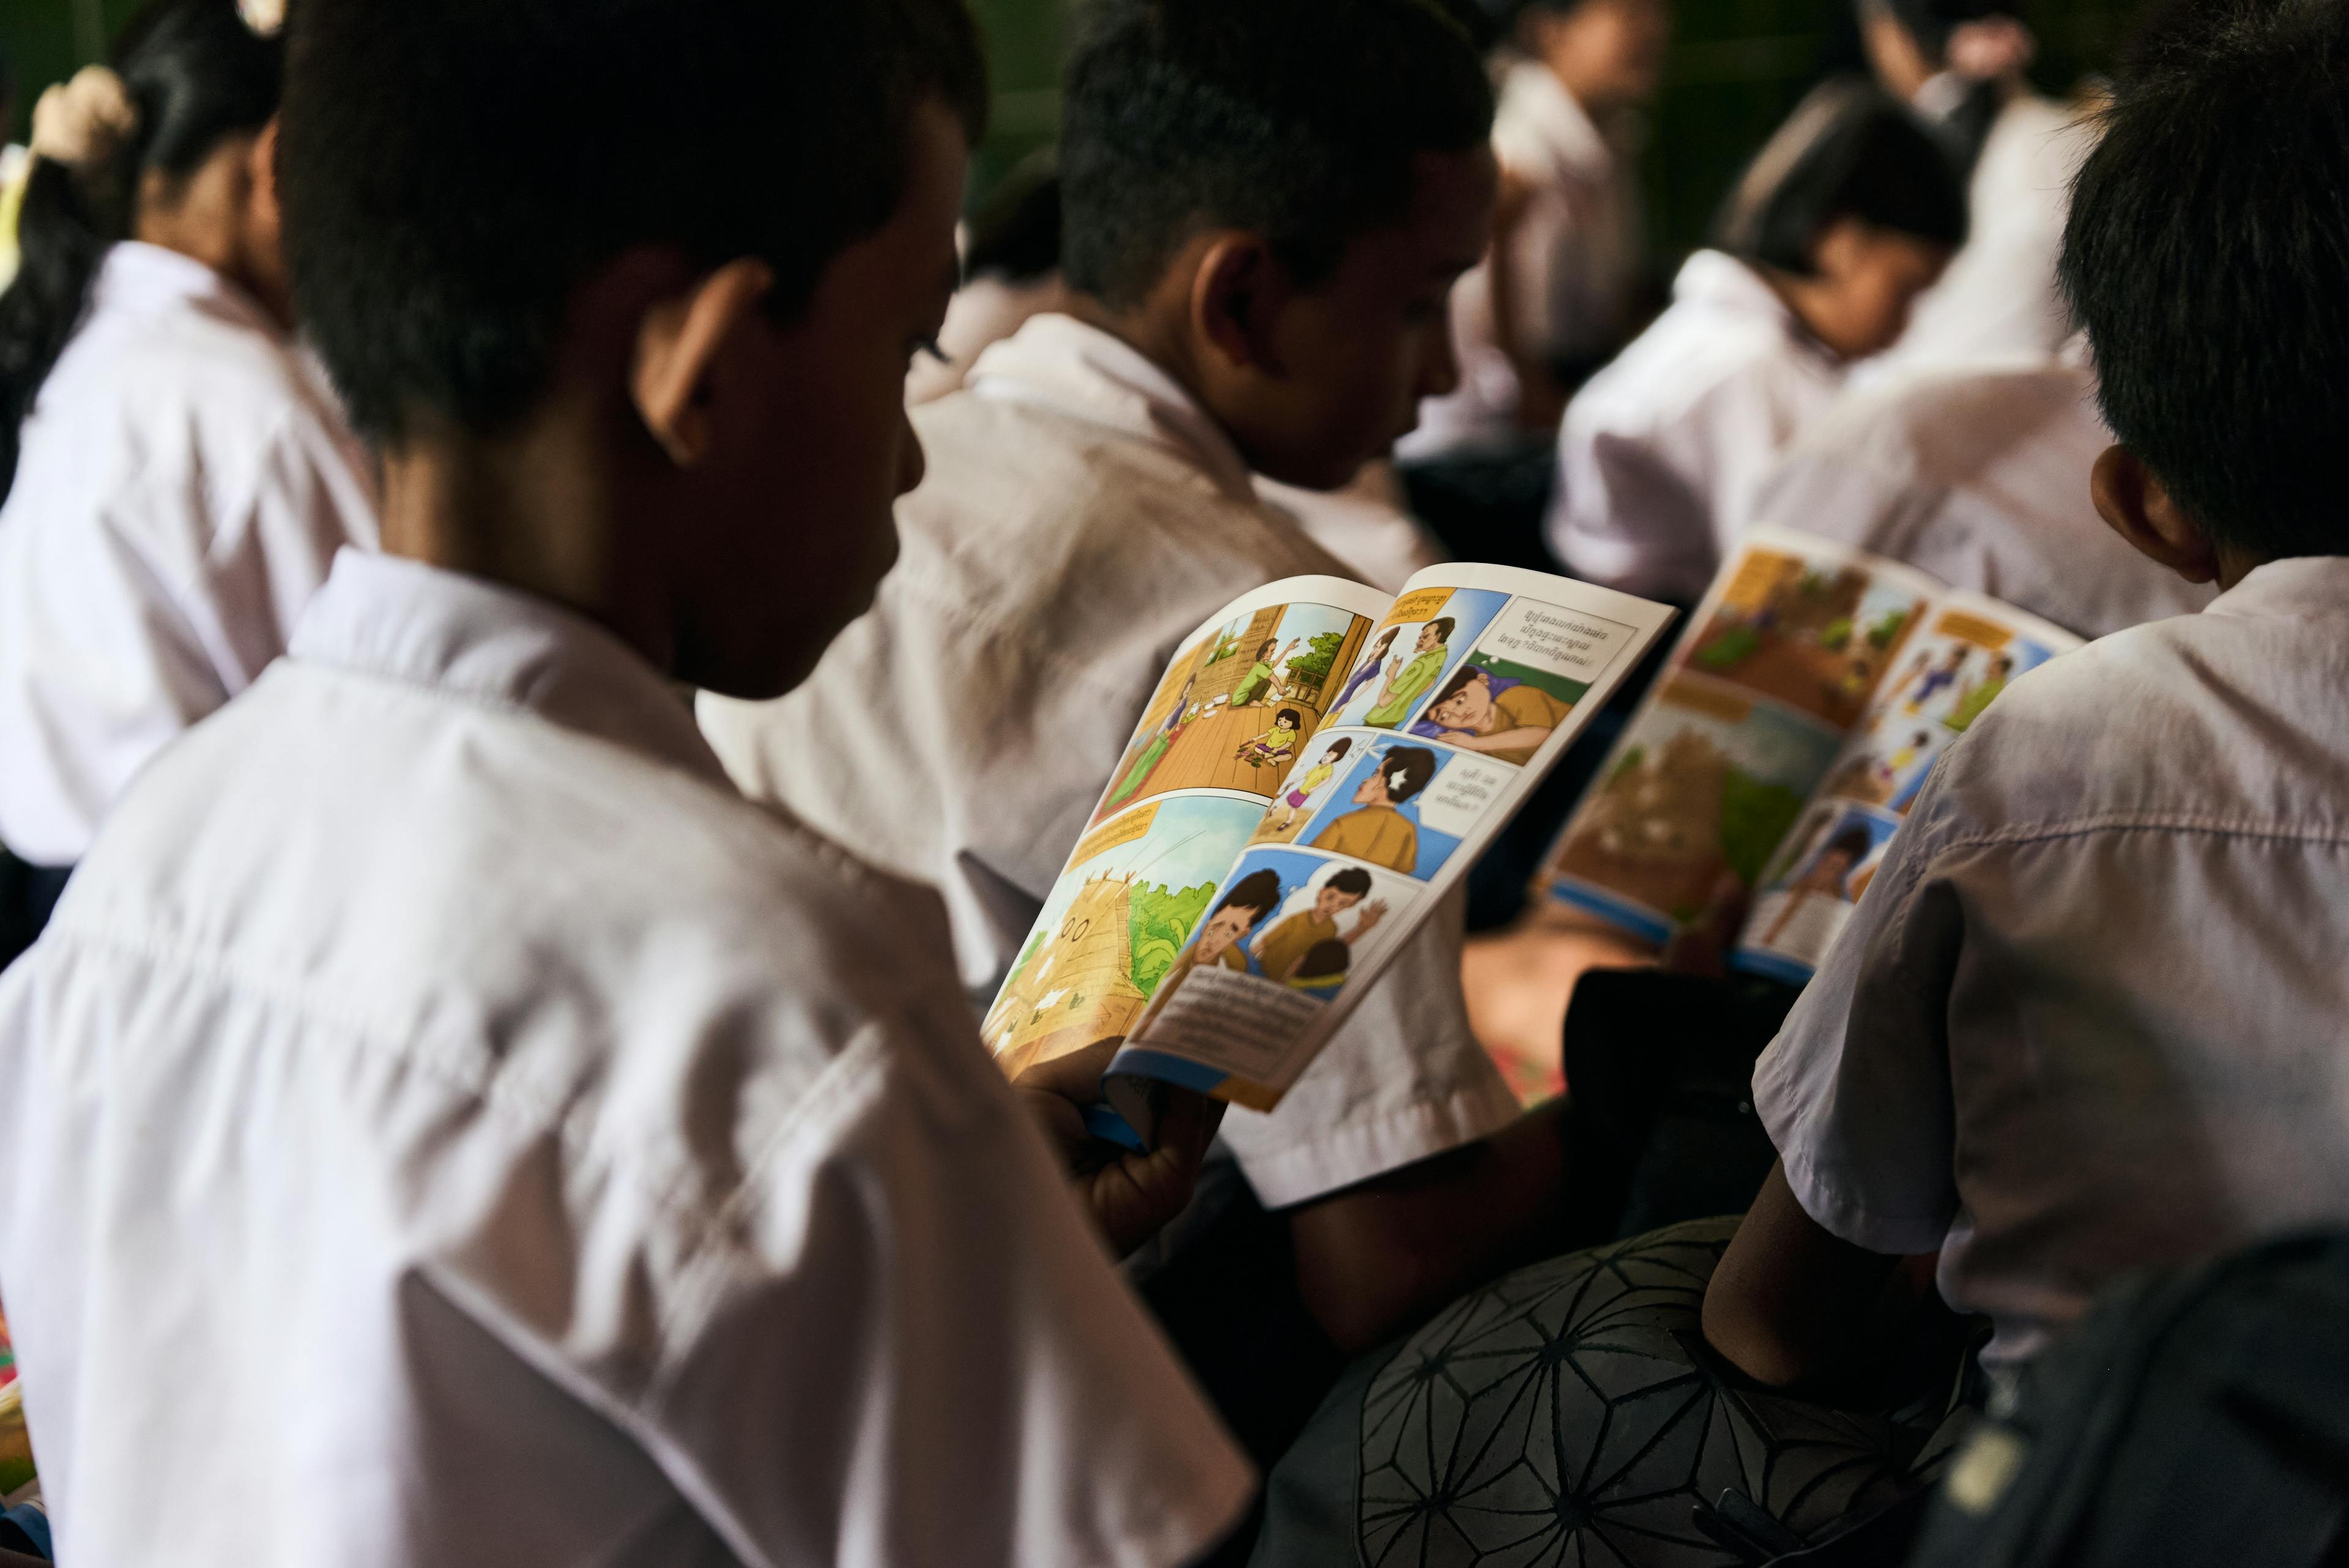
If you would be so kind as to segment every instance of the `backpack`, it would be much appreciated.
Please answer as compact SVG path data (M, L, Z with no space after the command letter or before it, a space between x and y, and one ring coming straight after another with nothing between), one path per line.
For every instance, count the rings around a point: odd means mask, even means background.
M2349 1235L2273 1242L2202 1268L2147 1276L2115 1289L2079 1325L2030 1364L2010 1414L1981 1425L1949 1469L1911 1568L2137 1568L2222 1564L2229 1568L2349 1568Z

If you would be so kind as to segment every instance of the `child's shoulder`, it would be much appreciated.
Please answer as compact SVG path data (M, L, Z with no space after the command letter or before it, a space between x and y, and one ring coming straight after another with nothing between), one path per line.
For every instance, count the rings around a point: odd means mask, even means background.
M1677 301L1613 362L1591 379L1574 400L1568 422L1619 431L1651 430L1701 416L1709 404L1748 396L1790 376L1816 381L1831 374L1816 356L1792 338L1783 321L1749 313L1728 311L1702 299Z

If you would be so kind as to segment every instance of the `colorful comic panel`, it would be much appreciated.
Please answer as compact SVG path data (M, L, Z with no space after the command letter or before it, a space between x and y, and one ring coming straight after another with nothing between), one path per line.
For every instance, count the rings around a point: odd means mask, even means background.
M1504 591L1462 587L1430 587L1412 590L1396 599L1338 691L1328 722L1330 726L1396 730L1403 727L1461 661L1512 597Z
M1878 870L1901 819L1887 811L1847 802L1826 803L1807 814L1774 863L1755 898L1734 961L1735 967L1799 984L1806 982L1847 923L1853 909Z
M1858 722L1887 668L1897 659L1925 607L1928 593L1911 575L1876 568L1837 556L1748 545L1713 602L1706 619L1678 654L1678 668L1733 684L1846 731Z

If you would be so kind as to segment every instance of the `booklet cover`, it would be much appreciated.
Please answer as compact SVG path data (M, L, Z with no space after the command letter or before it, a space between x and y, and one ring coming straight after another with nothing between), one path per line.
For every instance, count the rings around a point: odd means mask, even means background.
M1900 565L1802 535L1757 528L1745 537L1697 610L1669 663L1551 851L1536 885L1537 898L1597 916L1657 943L1699 915L1726 875L1752 890L1751 909L1731 961L1735 968L1799 984L1807 981L1844 926L1937 758L2014 680L2082 639L1992 599L1954 590Z
M1009 1074L1112 1037L1123 1039L1107 1093L1139 1143L1150 1139L1154 1083L1174 1083L1257 1109L1272 1108L1372 981L1667 627L1670 608L1568 579L1491 566L1449 565L1418 573L1395 597L1340 578L1289 578L1242 597L1194 635L1164 674L1081 838L982 1023L986 1039Z

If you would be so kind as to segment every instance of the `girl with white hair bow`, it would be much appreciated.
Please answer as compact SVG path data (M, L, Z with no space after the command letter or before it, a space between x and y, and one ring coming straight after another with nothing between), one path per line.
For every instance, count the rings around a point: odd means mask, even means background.
M20 229L21 267L0 301L0 840L20 863L3 882L25 890L0 910L0 961L30 935L122 788L158 749L243 690L284 649L291 623L343 544L375 542L374 500L367 463L296 345L274 187L274 141L283 51L256 0L153 0L125 30L111 67L93 67L45 94L36 108Z

